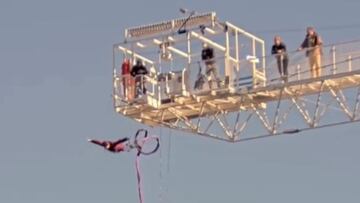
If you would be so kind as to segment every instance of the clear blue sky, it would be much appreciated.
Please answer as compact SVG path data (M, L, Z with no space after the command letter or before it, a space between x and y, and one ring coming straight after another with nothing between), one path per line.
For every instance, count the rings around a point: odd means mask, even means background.
M42 203L84 202L88 203L109 202L138 202L137 196L133 154L113 155L88 144L85 140L90 137L115 139L122 136L130 136L141 125L115 114L112 107L111 92L112 44L122 40L123 31L126 27L154 22L179 16L178 7L186 7L201 11L216 11L219 17L251 31L257 32L270 43L274 33L262 32L268 30L301 29L309 25L317 26L326 43L360 38L360 28L336 30L320 30L325 26L359 24L359 0L332 1L290 1L286 0L260 1L204 1L178 1L162 0L140 1L89 1L1 0L0 7L0 202L9 203L31 202ZM145 157L142 163L144 182L145 199L146 203L159 202L160 187L168 192L162 194L173 203L263 202L284 203L325 202L329 203L350 202L360 202L360 149L359 124L343 126L306 132L294 137L280 137L238 144L228 144L173 131L170 159L170 172L164 169L167 162L167 149L163 148L163 156ZM281 33L290 49L295 49L303 39L304 32ZM158 172L162 162L162 180ZM163 136L169 135L168 130L163 130ZM153 131L159 134L159 129Z

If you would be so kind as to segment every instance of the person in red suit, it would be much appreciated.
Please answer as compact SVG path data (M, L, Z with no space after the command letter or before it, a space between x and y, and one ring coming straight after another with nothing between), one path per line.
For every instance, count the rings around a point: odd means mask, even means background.
M90 139L88 141L92 143L103 147L107 150L111 152L116 153L127 151L128 151L131 149L131 145L129 143L129 138L126 137L113 142L111 141L102 141Z

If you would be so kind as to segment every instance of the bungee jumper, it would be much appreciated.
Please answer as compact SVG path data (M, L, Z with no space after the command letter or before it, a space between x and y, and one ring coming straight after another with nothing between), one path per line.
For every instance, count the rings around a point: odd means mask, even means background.
M122 138L118 140L114 141L107 141L109 140L101 141L93 139L88 139L88 141L92 143L103 147L107 150L114 153L127 152L131 151L133 149L137 149L138 153L138 154L149 155L154 153L159 149L160 145L159 138L155 136L150 136L148 135L148 131L144 129L139 129L136 133L134 137L133 143L132 144L129 137ZM142 147L146 144L150 142L150 141L154 142L155 140L155 146L150 147L150 149Z
M114 153L117 153L125 151L129 151L131 148L129 144L129 138L126 137L118 140L114 142L110 141L101 141L90 139L87 140L92 143L103 147L107 150Z
M160 139L156 136L149 136L147 130L143 129L139 129L136 133L132 143L128 137L122 138L116 141L102 141L91 139L87 140L92 143L103 147L110 152L115 153L125 152L129 152L133 149L137 150L136 162L135 163L137 177L138 185L138 191L140 203L143 203L143 196L141 183L140 162L140 155L150 155L154 153L159 149L160 145Z

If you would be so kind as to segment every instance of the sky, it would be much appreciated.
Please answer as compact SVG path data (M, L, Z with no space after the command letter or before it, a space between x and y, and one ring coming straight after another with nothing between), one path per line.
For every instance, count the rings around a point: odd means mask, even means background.
M132 136L137 129L147 127L114 113L112 105L112 45L123 40L123 32L125 28L179 17L178 8L183 7L199 11L216 11L221 20L227 20L264 38L270 47L274 34L281 34L290 49L296 49L303 39L306 26L311 25L317 27L325 42L336 42L360 38L359 8L360 2L355 0L334 1L330 0L326 2L305 0L299 1L280 0L266 1L255 0L237 1L224 0L220 1L182 1L160 0L145 1L131 0L88 1L0 0L0 202L12 203L27 202L41 203L84 202L88 203L105 202L138 202L134 161L135 155L131 153L118 155L108 153L87 143L86 138L113 139L125 136ZM345 202L360 202L360 192L359 123L304 132L294 137L280 137L237 144L231 144L166 129L149 129L155 134L160 135L166 143L156 155L142 158L145 202L197 203L238 202L258 203L263 202L285 203L322 202L332 203ZM337 30L324 28L348 25L358 25ZM290 29L298 30L294 32L281 32Z

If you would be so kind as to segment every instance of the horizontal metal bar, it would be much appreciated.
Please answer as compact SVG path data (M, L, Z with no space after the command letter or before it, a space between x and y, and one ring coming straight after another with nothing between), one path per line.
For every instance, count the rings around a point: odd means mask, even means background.
M161 22L142 26L134 27L126 29L125 34L125 38L140 37L144 37L146 36L159 34L165 32L170 32L180 28L181 28L186 21L186 28L193 27L205 24L210 24L210 25L214 24L214 22L216 18L216 13L214 12L209 12L191 16L190 18L186 17L187 18L182 18L166 21Z
M258 42L264 44L264 40L259 38L252 34L234 25L227 21L226 20L225 25L241 34L242 34L250 38L252 38Z
M224 52L226 51L226 48L223 46L205 37L204 37L197 33L193 31L191 33L192 36L197 38L202 41L209 44L210 45Z
M120 46L118 46L118 49L131 55L134 55L134 57L142 60L143 61L152 65L155 63L149 59L134 52L124 47Z

